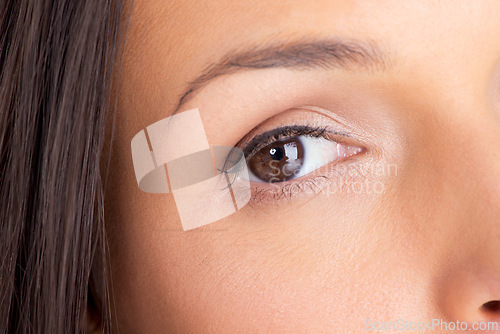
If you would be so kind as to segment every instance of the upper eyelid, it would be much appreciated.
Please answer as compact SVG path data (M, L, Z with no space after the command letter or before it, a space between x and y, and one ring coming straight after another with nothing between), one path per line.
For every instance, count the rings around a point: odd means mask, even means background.
M300 126L285 126L277 128L254 137L249 141L245 143L245 139L242 140L236 145L244 151L246 157L249 158L248 153L256 151L270 144L274 141L290 138L296 136L303 136L324 137L328 134L343 137L349 137L348 134L338 132L333 130L328 127L323 127L302 125ZM335 141L340 141L340 139Z

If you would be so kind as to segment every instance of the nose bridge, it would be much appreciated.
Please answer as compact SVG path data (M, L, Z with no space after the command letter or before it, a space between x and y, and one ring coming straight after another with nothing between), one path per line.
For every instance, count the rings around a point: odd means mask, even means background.
M439 174L441 180L440 189L445 198L442 203L452 210L442 210L436 223L443 222L444 230L449 235L446 253L440 265L439 279L435 282L438 293L439 306L445 316L455 320L474 321L500 320L500 311L488 309L488 303L500 301L500 129L495 129L495 123L471 123L456 127L442 144L447 147L446 153L440 155L441 170Z
M469 216L471 220L477 223L482 223L498 230L500 222L500 135L495 136L490 128L476 129L477 135L473 135L467 141L464 148L463 157L464 162L455 161L459 168L455 169L459 178L456 183L456 187L463 188L462 191L465 196L465 208L468 208L469 214L463 211L464 217Z
M452 224L447 224L449 233L463 250L454 249L453 254L473 255L477 264L483 264L489 266L488 273L497 276L500 289L500 128L496 129L496 123L481 122L477 123L470 122L462 127L457 126L446 145L448 147L446 156L441 159L446 161L441 172L443 194L446 199L443 204L451 208L440 218Z
M497 123L485 121L464 121L456 126L449 126L450 133L430 154L432 160L435 156L438 164L431 164L432 168L441 169L438 173L440 185L443 188L448 202L446 205L455 209L454 219L484 224L485 223L492 223L498 230L500 222L500 128Z

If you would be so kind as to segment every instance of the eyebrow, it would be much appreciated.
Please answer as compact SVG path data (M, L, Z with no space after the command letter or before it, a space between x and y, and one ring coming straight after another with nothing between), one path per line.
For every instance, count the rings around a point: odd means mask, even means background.
M326 69L339 68L346 70L351 70L355 67L362 69L374 71L383 71L387 70L388 57L377 43L370 41L363 42L356 40L317 40L313 41L302 41L286 43L277 43L266 46L257 46L241 51L234 51L223 56L219 62L208 65L197 78L188 83L188 88L180 97L174 114L198 91L214 79L220 76L251 69L284 68L300 70L306 70L316 68L322 68Z

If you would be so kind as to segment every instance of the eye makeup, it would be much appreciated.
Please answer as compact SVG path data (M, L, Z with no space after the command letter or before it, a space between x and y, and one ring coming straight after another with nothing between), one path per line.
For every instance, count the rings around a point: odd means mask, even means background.
M245 138L238 143L236 147L242 148L246 158L249 159L257 152L264 147L274 142L287 138L291 138L299 136L305 136L318 138L320 137L327 138L333 135L337 136L339 141L341 136L347 137L347 135L338 133L325 126L290 125L292 126L283 126L256 136L247 141Z
M336 177L336 166L349 160L353 160L364 151L363 147L356 145L347 133L341 132L328 125L303 125L293 124L278 127L251 137L251 133L258 133L259 129L255 129L242 139L237 145L244 153L250 175L252 199L252 204L263 203L278 203L291 200L298 197L310 197L315 195L327 186L331 180ZM262 166L258 169L254 166Z

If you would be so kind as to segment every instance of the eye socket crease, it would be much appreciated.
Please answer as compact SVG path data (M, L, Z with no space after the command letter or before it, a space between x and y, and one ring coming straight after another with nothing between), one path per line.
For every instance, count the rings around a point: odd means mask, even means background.
M234 73L244 70L274 68L283 68L301 70L320 68L328 69L333 68L338 68L349 71L356 70L380 71L384 72L388 70L390 62L387 51L383 51L381 45L373 41L346 40L336 39L323 39L319 40L301 40L293 42L279 42L264 46L252 46L243 50L238 50L228 53L222 57L221 61L208 65L197 78L189 82L187 90L181 94L173 115L201 89L217 77Z

